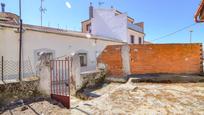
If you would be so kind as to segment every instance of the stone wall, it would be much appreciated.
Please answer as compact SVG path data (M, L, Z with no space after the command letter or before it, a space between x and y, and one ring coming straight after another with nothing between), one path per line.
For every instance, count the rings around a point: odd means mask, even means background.
M37 81L26 81L14 83L6 84L0 84L0 106L5 106L6 104L19 99L24 99L37 96L41 95L42 94L38 91L39 81L40 80L35 80Z
M96 71L93 71L81 73L82 87L80 88L89 87L95 87L98 83L102 83L104 81L106 73L105 70L100 70Z
M99 95L92 93L90 92L97 89L103 87L104 83L105 83L106 71L101 69L101 70L96 71L92 71L86 72L81 73L81 78L80 76L81 82L81 87L78 91L77 89L76 96L77 97L83 100L87 100L95 98L99 96Z

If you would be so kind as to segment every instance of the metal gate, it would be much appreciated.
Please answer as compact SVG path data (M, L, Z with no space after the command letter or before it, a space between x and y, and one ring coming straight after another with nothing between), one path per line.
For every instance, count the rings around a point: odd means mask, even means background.
M51 60L50 63L50 77L51 83L50 81L51 87L51 98L61 103L67 108L69 109L70 107L70 89L69 85L70 86L69 82L70 72L70 65L71 65L69 60Z

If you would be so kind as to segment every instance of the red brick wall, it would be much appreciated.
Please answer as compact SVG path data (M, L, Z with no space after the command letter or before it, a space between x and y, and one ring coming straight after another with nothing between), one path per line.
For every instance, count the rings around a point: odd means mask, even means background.
M200 44L147 44L145 45L129 45L130 49L129 55L130 57L130 70L131 74L137 74L158 73L198 73L202 72L202 45ZM115 46L108 46L102 53L98 58L98 62L101 62L107 65L108 69L110 75L114 75L119 76L123 75L123 69L121 51L122 45L117 45Z
M202 53L202 45L200 44L149 44L147 45L130 45L130 59L131 73L134 74L158 73L199 73L202 71L202 67L201 63L202 63L201 57Z
M101 54L98 59L98 63L102 63L106 64L109 76L110 75L114 75L119 76L123 74L122 67L122 63L121 50L121 46L119 45L113 45L115 46L110 45L112 46L107 46Z

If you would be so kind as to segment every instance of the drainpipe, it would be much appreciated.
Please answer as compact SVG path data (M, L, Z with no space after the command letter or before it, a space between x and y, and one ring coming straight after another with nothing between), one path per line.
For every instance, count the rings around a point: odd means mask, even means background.
M20 24L19 33L20 31L19 40L19 81L22 81L22 77L21 70L22 66L21 68L22 64L21 65L22 61L22 24L23 22L21 18L21 0L19 0L19 14L20 18L19 16L20 20Z

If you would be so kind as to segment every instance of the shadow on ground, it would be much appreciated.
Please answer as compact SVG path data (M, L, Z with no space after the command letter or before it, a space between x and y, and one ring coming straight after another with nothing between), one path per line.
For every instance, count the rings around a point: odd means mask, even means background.
M48 97L32 97L34 98L24 99L22 101L22 99L14 101L10 103L9 104L2 107L1 106L0 114L7 113L11 114L9 115L14 115L14 113L18 112L20 113L25 111L29 111L34 114L37 115L41 115L41 114L43 110L40 110L38 107L36 110L36 107L32 105L36 103L37 103L42 106L43 105L48 105L53 107L50 107L50 108L54 107L53 108L59 107L58 108L66 109L62 104ZM45 104L46 103L48 104Z
M204 76L202 75L197 75L181 74L147 74L141 75L143 74L140 74L136 75L131 75L127 77L131 78L131 82L135 83L139 82L154 83L193 83L204 82Z

